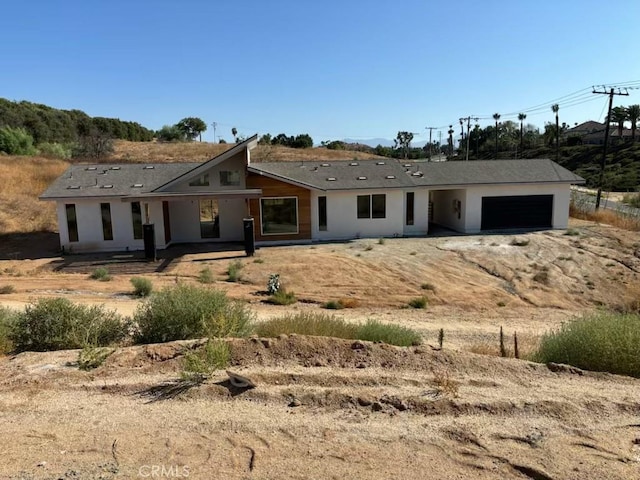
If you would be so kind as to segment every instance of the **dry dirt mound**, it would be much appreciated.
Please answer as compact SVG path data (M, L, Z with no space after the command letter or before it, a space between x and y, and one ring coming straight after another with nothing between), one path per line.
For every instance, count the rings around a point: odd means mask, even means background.
M133 478L144 465L188 466L192 478L310 478L323 471L322 478L385 478L401 476L416 478L503 478L523 479L636 478L640 467L640 424L640 382L635 379L526 362L450 351L436 351L428 346L402 348L364 342L293 335L272 339L231 340L233 356L231 369L251 379L258 386L250 390L235 389L223 371L202 384L189 384L177 380L183 354L202 342L178 342L118 349L96 370L81 373L76 366L77 351L23 354L0 360L0 419L11 442L0 447L3 458L0 473L1 478Z

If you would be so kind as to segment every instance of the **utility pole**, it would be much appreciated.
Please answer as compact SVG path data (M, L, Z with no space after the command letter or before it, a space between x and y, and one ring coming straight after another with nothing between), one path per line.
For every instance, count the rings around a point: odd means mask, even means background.
M216 143L216 134L217 122L213 122L212 125L214 132L214 143Z
M470 160L469 159L469 153L470 131L470 123L472 119L476 122L478 121L478 117L473 117L470 116L466 117L460 118L460 123L462 127L464 121L466 121L467 125L467 134L466 157L466 161ZM464 138L464 134L463 132L463 136Z
M610 120L614 95L627 96L630 94L625 90L624 94L619 88L617 93L613 87L607 92L603 87L603 91L596 91L594 87L592 94L600 94L609 95L608 113L606 118L605 135L603 149L603 154L601 162L601 168L599 178L599 183L597 192L595 209L598 210L600 206L606 163L606 159L609 136L610 128Z
M437 128L433 127L425 127L428 131L429 129L429 161L431 161L432 157L432 131Z

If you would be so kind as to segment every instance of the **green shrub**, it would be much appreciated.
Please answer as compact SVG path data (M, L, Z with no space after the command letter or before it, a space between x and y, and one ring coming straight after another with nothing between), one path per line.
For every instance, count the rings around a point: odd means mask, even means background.
M0 286L0 294L10 294L15 292L15 288L11 285L7 284L8 285L4 285Z
M428 303L428 299L426 297L422 296L423 297L419 297L411 299L408 303L408 305L412 308L419 309L425 309Z
M302 312L274 318L256 325L255 332L258 336L271 337L276 337L281 334L294 334L333 337L347 339L357 339L371 341L381 341L389 344L401 346L417 345L421 343L421 337L417 332L402 326L394 324L384 324L374 320L369 320L363 325L348 322L338 317L321 313Z
M267 337L276 337L281 334L293 334L323 336L352 339L356 337L358 325L349 323L342 319L329 314L310 312L299 312L301 313L292 314L276 317L264 322L258 323L255 328L255 333L260 336Z
M336 310L345 308L343 304L338 300L339 301L334 300L330 300L323 305L324 308L329 309Z
M640 377L640 314L620 314L602 311L575 319L565 324L559 329L543 336L538 351L531 356L534 361L546 363L551 362L568 364L582 369L607 372Z
M79 352L78 359L78 365L80 369L85 371L94 369L100 366L115 350L111 348L101 347L93 347L87 346Z
M8 353L13 350L13 343L11 339L11 333L15 320L16 312L0 305L0 355Z
M267 299L267 303L270 303L276 305L289 305L293 304L297 302L297 298L295 296L294 292L287 292L284 288L280 288L276 293L272 295Z
M565 231L564 235L569 236L579 236L580 234L579 230L572 228L570 228Z
M70 146L57 143L40 143L37 148L40 155L46 157L53 158L66 159L70 159L72 155L72 149Z
M640 194L625 194L623 197L622 202L631 206L635 208L640 208Z
M357 338L361 340L365 340L374 342L379 341L392 345L403 346L419 345L421 342L421 336L415 331L397 324L388 324L382 323L376 320L368 320L366 323L358 328Z
M150 295L153 289L153 285L151 280L147 278L139 277L131 277L130 281L134 288L134 295L140 297L146 297Z
M0 128L0 152L4 152L10 155L33 155L38 153L33 145L33 137L23 128L14 128L7 126Z
M15 323L11 332L11 338L17 351L44 351L81 348L88 346L107 346L120 342L126 337L129 325L114 311L105 310L104 305L96 306L89 306L74 304L65 298L40 298L28 305L24 311L17 314Z
M386 240L382 237L381 236L378 240L378 244L380 245L384 245L386 242Z
M206 267L201 270L200 271L198 277L198 281L203 284L209 284L214 282L214 277L213 273L209 267Z
M209 337L244 336L250 332L253 315L245 303L229 299L223 291L193 285L177 284L153 294L140 305L134 314L134 323L138 326L135 338L136 343L156 343L176 340Z
M109 273L108 269L105 267L99 267L94 270L94 271L90 276L91 279L101 281L110 281L112 278Z
M195 351L191 351L185 354L182 374L183 378L190 379L196 377L201 378L206 377L215 371L226 367L229 365L231 357L231 351L228 343L220 339L216 340L208 340L205 345Z
M239 282L242 278L241 271L244 267L243 263L239 260L234 260L236 261L231 262L227 270L228 277L227 281L232 282Z

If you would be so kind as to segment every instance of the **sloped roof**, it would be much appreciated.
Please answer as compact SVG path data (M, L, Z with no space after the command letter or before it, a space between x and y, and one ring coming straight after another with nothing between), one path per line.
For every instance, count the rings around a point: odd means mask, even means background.
M381 161L372 160L342 161L268 162L251 164L249 171L306 187L321 190L341 190L425 187L464 186L477 185L502 184L559 183L584 183L584 179L548 159L505 160L428 162L406 162L392 159Z
M79 198L106 197L133 195L152 192L154 190L200 165L200 162L194 163L127 164L72 165L59 177L54 181L40 197L40 199Z

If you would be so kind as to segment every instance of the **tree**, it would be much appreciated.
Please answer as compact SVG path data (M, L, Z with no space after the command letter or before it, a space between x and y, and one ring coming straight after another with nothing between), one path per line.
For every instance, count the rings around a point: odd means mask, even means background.
M238 131L236 127L233 127L231 131L232 134L234 138L234 142L235 140L237 144L237 137Z
M165 124L161 129L156 132L156 138L161 141L172 142L185 141L185 135L182 129L181 129L176 125L170 126Z
M523 138L524 128L523 130L524 125L523 123L527 116L527 115L523 113L519 113L518 115L518 119L520 122L520 156L522 156L523 148Z
M87 135L80 138L73 150L72 155L75 158L85 158L96 159L108 157L114 150L112 137L106 133L95 129Z
M270 145L272 139L271 134L267 134L269 133L262 135L258 142L259 145Z
M37 152L33 146L33 139L24 128L0 127L0 151L12 155L32 155Z
M628 113L626 108L620 106L614 107L611 111L611 120L617 123L617 127L619 139L622 140L623 131L624 127L624 123L628 118Z
M454 131L452 125L449 125L448 136L448 154L450 157L453 156L453 135Z
M559 105L554 103L551 107L552 111L555 115L555 132L556 154L556 162L559 161L559 135L560 131L559 126Z
M395 148L398 149L398 148L402 149L405 159L407 159L407 154L409 147L410 149L410 144L414 137L413 133L405 131L399 131L395 140L394 139Z
M201 141L201 133L207 130L207 126L205 122L201 119L196 117L186 117L179 121L175 126L183 133L185 138L189 140L194 140L198 135Z
M501 116L498 112L493 114L493 118L495 121L495 157L497 160L498 156L498 135L499 133L498 122Z
M627 107L627 118L631 123L632 137L632 141L635 141L635 137L637 126L637 122L640 117L640 105L635 104Z

